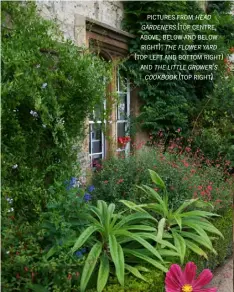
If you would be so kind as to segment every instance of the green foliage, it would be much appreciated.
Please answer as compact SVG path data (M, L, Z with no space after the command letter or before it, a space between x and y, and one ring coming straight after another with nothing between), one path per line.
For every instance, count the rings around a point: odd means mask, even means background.
M208 260L196 254L191 251L188 252L186 256L185 262L192 261L197 265L199 272L206 268L213 270L218 266L223 264L226 258L230 256L232 252L232 232L230 232L232 225L232 214L233 210L230 209L224 213L222 217L215 218L214 222L214 226L219 229L221 233L225 235L224 239L221 238L213 243L214 247L217 252L217 256L207 250ZM112 291L113 292L130 292L134 291L139 292L153 291L160 292L164 292L164 280L165 274L158 272L159 271L149 270L151 271L143 276L147 279L147 282L140 281L130 276L126 277L125 287L123 288L112 280L104 291L108 292Z
M159 129L164 129L173 134L180 126L184 129L191 127L191 115L194 109L196 109L198 101L205 98L207 94L213 92L214 85L214 81L210 80L190 80L186 81L182 80L152 81L145 81L144 74L153 74L153 71L147 70L140 70L140 66L147 64L155 65L155 60L135 60L131 57L126 63L126 67L132 77L134 84L140 88L139 95L143 103L140 115L138 121L142 123L142 127L155 135ZM177 49L176 51L156 50L143 51L140 45L158 45L158 40L142 40L139 36L150 34L149 30L144 30L140 27L144 24L155 25L162 24L161 20L147 20L147 15L151 15L157 12L157 15L175 15L186 14L190 15L205 14L197 1L188 2L180 1L175 2L171 1L139 1L135 2L129 1L124 3L125 11L125 17L123 25L126 30L136 35L136 38L131 40L129 44L129 50L132 57L135 54L162 54L188 55L192 52ZM203 41L202 44L213 44L218 46L217 51L212 51L198 50L195 54L221 54L228 55L228 51L233 43L234 24L232 16L228 12L226 5L224 10L220 5L222 13L214 12L209 23L216 26L218 33L218 40L214 41ZM223 61L209 61L205 60L189 61L173 61L163 60L156 63L162 65L178 64L219 64L219 69L213 72L215 80L224 74L225 67ZM197 35L204 34L209 35L215 33L207 30L187 31L168 30L167 33L173 36L176 34L184 35L190 33ZM173 44L201 44L200 40L190 41L173 40ZM181 21L170 21L164 20L163 24L176 24L179 22L185 24L191 24L191 20ZM200 70L188 72L190 75L203 74ZM160 40L160 44L171 44L171 40L165 41ZM193 21L193 23L200 24L207 24L203 19L202 21ZM157 35L165 34L165 30L157 31ZM178 74L178 70L171 70L170 74ZM156 73L165 73L165 71L157 71ZM185 72L181 71L182 75Z
M197 265L198 266L198 270L201 271L206 268L208 268L212 270L212 271L217 267L223 264L228 257L230 257L233 252L233 234L231 231L233 227L233 209L228 209L220 218L216 218L214 221L214 226L220 230L224 236L224 238L219 238L219 240L215 240L213 244L214 248L217 252L217 255L214 254L207 250L208 258L207 260L203 259L203 260L197 255L193 253L188 253L186 259L190 261L194 261Z
M161 178L160 178L156 172L149 170L152 181L164 191L163 198L152 188L146 185L138 187L151 198L151 203L138 205L125 200L120 201L130 209L141 211L147 210L151 213L155 213L156 217L160 216L160 220L158 224L158 231L157 238L161 240L164 238L172 238L174 246L175 246L180 257L181 264L183 264L187 249L189 249L203 257L207 258L207 254L202 249L204 246L216 254L211 241L211 235L206 232L208 232L223 237L220 231L211 224L207 219L213 216L217 216L216 214L205 211L201 211L194 206L198 199L194 199L186 201L176 210L170 209L168 203L168 197L165 185Z
M219 156L231 161L234 166L234 130L233 126L234 122L234 76L230 74L230 76L223 79L218 82L215 87L213 94L209 98L208 102L202 102L199 108L200 114L197 120L194 125L193 142L197 147L201 148L206 156L212 158L210 159L215 159Z
M14 208L15 214L33 218L44 208L49 197L48 188L55 180L65 180L73 174L77 175L79 168L77 168L77 155L79 151L79 144L83 135L84 121L95 104L102 103L105 93L105 84L103 78L108 82L109 75L109 66L95 56L86 52L82 48L78 48L69 41L64 40L57 27L52 23L43 19L37 15L35 2L28 2L23 5L21 3L4 1L2 5L2 175L3 198L9 197L14 199Z
M142 212L138 212L128 215L124 215L123 212L115 214L114 212L115 208L114 204L107 205L104 201L97 201L97 207L91 206L91 215L86 217L90 222L89 227L83 231L75 243L72 249L72 254L86 243L90 245L92 243L91 249L86 259L82 273L81 280L80 290L85 291L88 283L93 272L99 264L97 283L97 291L103 291L108 280L110 271L114 269L119 283L124 286L125 271L127 271L140 279L145 280L143 276L140 272L143 269L135 264L140 265L145 262L165 272L168 271L162 258L169 253L174 251L175 247L167 241L157 236L156 230L151 224L156 221L150 214ZM164 246L164 253L161 252L163 248L158 251L151 243L159 243Z
M43 245L43 238L41 234L41 227L37 224L28 223L21 224L11 217L5 219L1 222L5 225L2 229L2 290L7 291L61 291L61 289L65 291L77 291L79 279L79 274L81 271L83 263L83 259L79 259L74 256L70 256L65 249L61 250L58 256L48 259L45 256L46 250Z
M156 170L165 183L168 191L169 201L169 206L176 210L184 201L194 198L200 198L201 200L213 203L216 212L219 212L232 204L233 186L233 179L228 173L224 174L221 162L217 161L212 162L211 160L205 158L203 154L198 151L194 154L190 155L191 150L188 146L184 154L180 154L182 146L178 143L169 144L168 152L163 154L160 150L160 145L136 151L135 155L131 155L125 159L117 158L103 161L103 167L100 171L95 173L93 177L93 183L96 188L94 195L94 199L101 199L110 203L122 200L129 200L139 204L150 202L146 194L141 192L136 186L141 184L150 185L152 184L148 174L148 169ZM161 189L153 187L161 194Z

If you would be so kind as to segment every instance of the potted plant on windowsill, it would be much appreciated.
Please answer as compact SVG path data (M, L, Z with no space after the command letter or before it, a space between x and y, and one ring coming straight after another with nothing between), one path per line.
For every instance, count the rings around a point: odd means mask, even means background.
M119 148L116 150L119 151L125 150L125 148L128 142L129 143L131 141L130 136L124 136L122 137L118 137L118 146Z

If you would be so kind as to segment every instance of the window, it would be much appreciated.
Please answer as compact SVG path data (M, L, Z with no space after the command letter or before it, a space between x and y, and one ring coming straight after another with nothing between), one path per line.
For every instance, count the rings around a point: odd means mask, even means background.
M118 71L116 82L116 89L118 97L118 101L116 107L112 109L112 113L115 112L116 114L116 118L114 118L114 115L111 115L113 120L108 121L108 123L112 128L112 132L111 137L117 139L117 148L113 149L114 151L121 152L126 156L130 148L129 125L129 121L128 121L130 110L130 96L129 83L127 77ZM109 151L114 147L106 142L105 136L103 131L106 126L106 121L101 118L103 110L105 111L106 107L106 101L103 106L96 107L93 111L89 118L89 150L90 164L91 168L95 169L101 164L101 160L106 156L106 150Z
M90 116L89 121L89 149L90 165L92 168L96 168L101 162L101 159L104 158L105 154L105 138L102 127L103 127L102 120L101 122L102 106L101 108L100 106L95 108ZM104 104L104 109L105 107L105 102Z
M130 96L129 81L127 77L119 70L118 69L117 79L117 83L116 85L118 97L118 102L116 110L116 115L117 119L116 124L116 129L118 146L117 151L120 152L125 152L126 155L129 150L130 146L129 128L129 124L130 104Z

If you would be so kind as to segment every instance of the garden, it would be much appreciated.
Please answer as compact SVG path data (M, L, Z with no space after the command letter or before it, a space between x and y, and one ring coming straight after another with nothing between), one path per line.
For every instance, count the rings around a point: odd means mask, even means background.
M56 24L40 17L33 2L2 2L2 168L2 235L1 258L2 267L1 286L3 291L26 291L45 292L50 291L117 292L165 292L217 292L217 288L205 288L212 278L212 273L232 255L233 238L234 142L234 76L231 71L228 56L234 52L234 21L230 13L230 3L226 1L210 2L208 13L214 13L217 30L220 35L220 47L226 58L222 64L214 82L207 81L174 83L158 82L155 87L143 82L136 65L130 57L121 66L140 89L139 95L144 103L139 117L132 117L130 133L130 151L126 157L122 153L104 160L85 182L81 176L81 166L77 157L85 137L85 121L95 106L101 105L112 75L112 65L84 48L78 48L70 41L65 39ZM152 2L130 1L125 4L124 28L137 36L142 14L149 11L195 13L200 9L194 2L187 4L183 2ZM148 133L148 141L133 143L135 132L139 126ZM129 53L137 52L141 44L133 39L129 45Z

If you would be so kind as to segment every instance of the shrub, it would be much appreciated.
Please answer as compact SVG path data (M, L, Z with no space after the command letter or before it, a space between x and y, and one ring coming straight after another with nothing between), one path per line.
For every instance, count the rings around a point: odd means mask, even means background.
M77 166L77 155L79 151L79 144L83 135L84 121L95 104L102 103L105 93L105 83L99 81L106 77L107 83L109 78L109 66L97 57L78 48L69 41L65 41L58 29L53 23L43 19L37 15L35 3L6 2L2 4L2 136L2 186L3 198L14 198L13 205L16 216L25 216L34 219L46 205L49 197L48 188L55 180L62 181L67 177L79 173Z
M226 208L231 205L232 201L233 177L228 174L223 172L223 168L219 163L212 165L210 160L206 159L203 155L201 158L198 152L193 157L192 155L175 153L161 153L160 148L149 148L148 146L146 150L138 150L135 156L130 156L125 159L117 158L113 158L103 162L103 167L100 171L95 173L93 177L93 183L96 188L94 198L106 200L108 202L115 202L122 199L130 200L139 203L147 202L148 198L137 189L135 185L147 184L151 183L148 174L148 169L156 170L165 182L166 186L168 190L169 202L170 207L178 208L185 200L193 198L199 198L204 201L213 202L216 212L221 212L221 209Z
M2 238L2 261L3 265L2 274L2 287L4 291L13 291L17 290L24 291L51 291L61 291L61 289L68 291L77 291L80 279L80 275L87 252L86 247L74 254L69 254L70 246L67 242L68 238L77 238L80 234L87 224L87 209L88 203L86 190L74 186L74 177L66 188L63 183L50 188L50 192L56 191L60 190L57 200L53 199L48 203L46 212L41 213L38 221L34 223L23 221L14 217L10 212L3 217Z
M211 241L211 234L223 237L219 230L212 225L207 219L218 215L197 209L195 204L198 203L197 199L186 200L178 209L169 208L167 191L164 183L157 173L151 170L149 170L151 178L154 184L162 189L163 193L162 197L152 188L146 185L140 186L138 187L151 198L151 203L138 205L130 201L122 200L121 202L131 209L140 211L144 213L147 210L154 215L158 220L158 230L157 239L169 238L174 245L180 258L181 264L183 264L187 249L189 249L203 257L207 258L207 254L203 250L204 247L216 254Z

